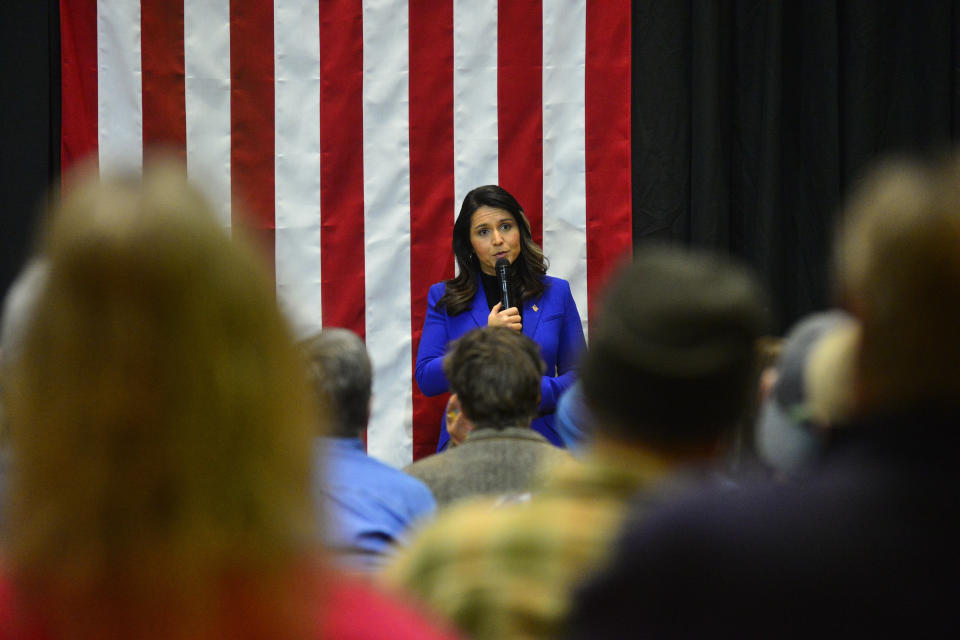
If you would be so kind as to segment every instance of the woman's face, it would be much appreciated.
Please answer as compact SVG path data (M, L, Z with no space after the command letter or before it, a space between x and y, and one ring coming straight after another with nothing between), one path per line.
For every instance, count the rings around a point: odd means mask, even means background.
M520 232L517 223L511 214L505 210L484 205L480 207L472 214L470 228L470 236L471 244L478 258L482 271L490 275L494 275L497 259L505 257L512 264L519 255L521 248Z

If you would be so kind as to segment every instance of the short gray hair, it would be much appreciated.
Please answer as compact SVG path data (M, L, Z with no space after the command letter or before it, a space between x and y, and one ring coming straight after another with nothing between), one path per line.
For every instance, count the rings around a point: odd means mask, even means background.
M325 329L302 342L308 360L310 380L323 405L327 408L330 423L329 434L337 437L357 437L366 427L369 419L372 382L372 365L363 340L353 332L342 328Z

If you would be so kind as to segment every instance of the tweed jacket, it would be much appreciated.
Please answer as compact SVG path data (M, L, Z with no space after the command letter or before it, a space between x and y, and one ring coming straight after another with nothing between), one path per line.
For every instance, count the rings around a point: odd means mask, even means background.
M423 481L431 490L440 508L463 498L480 495L502 495L528 492L536 483L541 474L560 462L571 458L567 452L554 446L538 433L527 427L508 427L501 430L489 428L475 429L462 445L422 459L406 467L404 471Z

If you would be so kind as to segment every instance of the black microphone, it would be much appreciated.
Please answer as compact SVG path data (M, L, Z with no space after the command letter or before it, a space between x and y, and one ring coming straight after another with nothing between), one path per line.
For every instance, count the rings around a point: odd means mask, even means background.
M509 290L509 277L508 270L510 266L510 261L506 258L499 258L496 262L495 266L499 282L501 295L502 309L507 309L514 306L511 302L511 298Z

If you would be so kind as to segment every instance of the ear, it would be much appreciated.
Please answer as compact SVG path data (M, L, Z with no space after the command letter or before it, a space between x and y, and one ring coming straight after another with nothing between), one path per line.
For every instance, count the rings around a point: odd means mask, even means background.
M463 416L462 407L458 395L455 393L451 393L445 409L445 416L448 432L450 431L451 427L459 421L465 420L465 416Z
M462 412L462 409L458 395L455 393L451 393L448 403L448 409L455 409Z
M460 445L467 437L473 429L473 425L462 412L462 408L458 396L454 392L448 401L446 411L446 420L447 430L450 436L451 445L456 446Z

